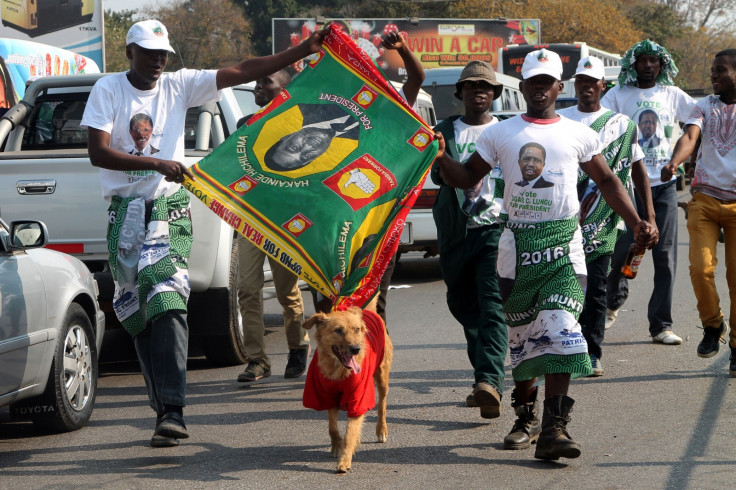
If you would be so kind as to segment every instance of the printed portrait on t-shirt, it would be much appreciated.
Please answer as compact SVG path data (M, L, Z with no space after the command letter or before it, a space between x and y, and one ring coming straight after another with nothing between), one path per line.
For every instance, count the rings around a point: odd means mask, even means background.
M529 186L534 189L554 187L554 183L545 180L542 175L546 159L546 149L540 144L533 141L522 146L519 152L518 164L521 170L522 180L515 183L517 186L524 187Z
M131 137L132 146L127 153L138 156L149 156L158 153L159 149L155 147L151 144L151 140L153 133L153 122L150 116L144 113L138 113L131 118L129 124L129 133Z
M672 137L675 123L674 116L670 109L657 102L651 102L647 104L642 103L639 109L634 113L632 120L637 124L638 132L637 141L645 156L643 161L646 166L653 166L666 164L669 159L670 145L670 138Z
M659 146L662 138L657 135L657 131L660 125L657 113L651 109L647 109L640 112L638 116L639 137L638 142L642 148L655 148Z

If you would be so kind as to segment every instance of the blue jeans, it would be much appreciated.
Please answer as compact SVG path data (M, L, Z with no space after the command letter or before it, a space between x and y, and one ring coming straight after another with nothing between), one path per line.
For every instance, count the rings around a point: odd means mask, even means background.
M654 286L648 306L649 335L654 336L665 330L672 330L672 320L671 309L676 271L677 253L677 197L675 180L662 185L651 187L656 222L659 232L659 243L652 249L651 253L654 269ZM626 281L620 275L620 269L629 246L633 241L633 235L629 233L620 239L617 245L612 262L613 269L608 279L608 309L619 309L628 295L628 290L625 295L621 286ZM636 199L637 208L641 217L644 207L637 194Z
M579 322L588 347L588 353L602 359L601 345L604 338L606 315L606 277L611 259L611 255L603 255L587 264L587 283L584 306L579 318Z
M134 343L143 375L146 383L151 407L160 415L164 413L164 404L180 406L185 406L186 377L186 368L188 348L188 327L186 319L187 315L185 311L177 310L171 310L156 320L148 323L148 328L134 337Z

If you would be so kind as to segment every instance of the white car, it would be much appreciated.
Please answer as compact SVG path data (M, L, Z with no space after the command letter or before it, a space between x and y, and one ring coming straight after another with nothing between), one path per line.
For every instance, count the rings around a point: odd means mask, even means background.
M87 267L79 260L69 255L42 248L48 241L48 233L44 224L38 221L16 221L8 225L0 219L0 407L9 406L13 417L32 419L35 424L49 430L62 432L75 430L84 426L91 416L97 391L98 355L105 329L105 316L99 309L97 284Z

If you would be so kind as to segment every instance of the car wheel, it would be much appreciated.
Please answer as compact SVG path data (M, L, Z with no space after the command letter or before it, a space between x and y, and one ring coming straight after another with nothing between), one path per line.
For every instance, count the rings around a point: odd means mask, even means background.
M243 322L240 313L238 294L238 277L239 273L238 258L238 241L234 238L231 256L227 306L228 310L229 324L226 335L206 336L200 337L203 351L210 362L217 365L237 365L246 363L246 357Z
M35 425L45 429L60 432L66 432L76 430L86 425L93 411L97 388L98 370L98 355L92 325L84 309L79 304L72 304L67 313L57 346L45 391L40 397L23 402L24 405L41 407L29 412Z

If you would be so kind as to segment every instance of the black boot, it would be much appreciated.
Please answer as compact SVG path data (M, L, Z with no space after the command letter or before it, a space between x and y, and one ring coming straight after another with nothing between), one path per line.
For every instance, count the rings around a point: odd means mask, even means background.
M556 460L561 457L576 458L580 456L581 452L580 448L571 438L566 429L567 424L570 420L569 414L574 403L573 399L565 395L557 395L544 400L544 407L542 425L542 431L537 442L535 458L549 460Z
M731 352L729 369L729 373L730 377L736 377L736 348L731 347Z
M537 397L538 389L534 390L527 403L519 403L517 390L515 388L511 394L512 400L512 408L514 408L517 418L510 432L504 439L504 449L508 449L515 450L528 448L538 439L541 429L541 425L537 415Z

